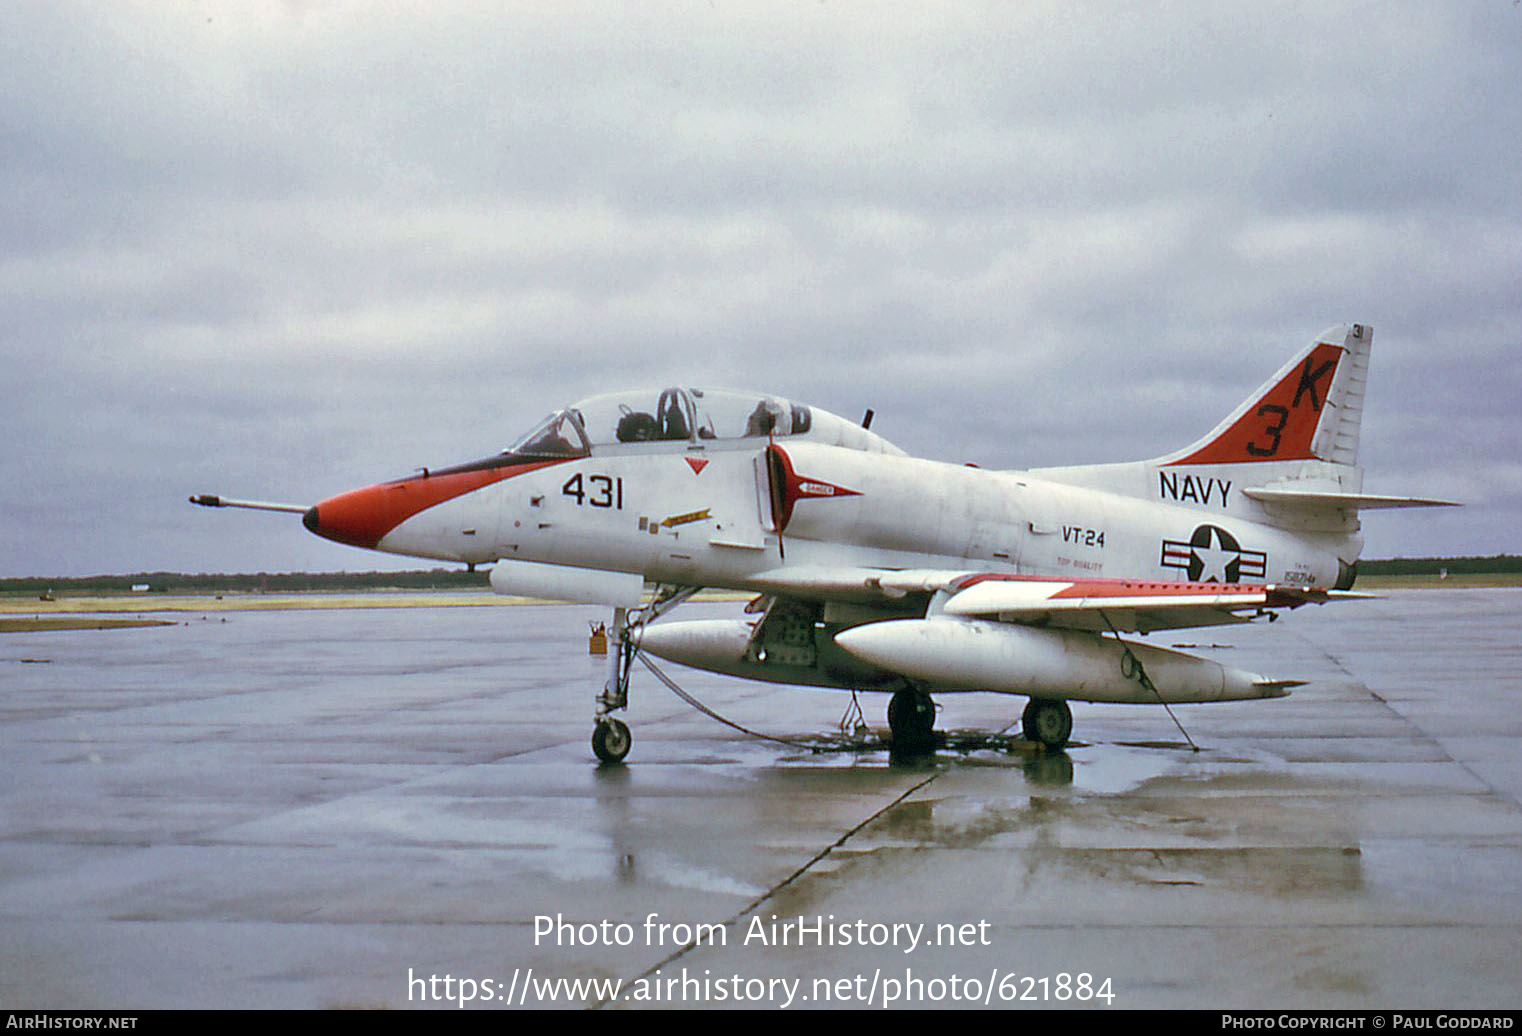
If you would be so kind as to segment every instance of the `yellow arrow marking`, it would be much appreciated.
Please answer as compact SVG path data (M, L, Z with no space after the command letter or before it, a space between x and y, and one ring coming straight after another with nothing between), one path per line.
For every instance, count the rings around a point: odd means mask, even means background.
M710 509L705 509L700 511L668 517L662 520L660 524L668 529L676 526L711 519Z

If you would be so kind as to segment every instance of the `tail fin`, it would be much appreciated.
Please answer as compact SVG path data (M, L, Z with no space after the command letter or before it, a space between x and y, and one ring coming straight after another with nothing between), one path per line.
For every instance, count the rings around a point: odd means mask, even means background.
M1209 471L1213 480L1232 477L1243 496L1267 506L1269 522L1304 527L1307 519L1336 518L1358 510L1455 505L1450 501L1362 493L1363 472L1357 461L1373 331L1364 324L1330 327L1292 359L1205 437L1180 451L1150 462L1160 473L1159 483L1165 490L1180 468ZM1191 476L1201 485L1206 475Z
M1450 505L1450 501L1364 494L1358 450L1373 333L1366 325L1352 324L1329 328L1305 347L1205 436L1181 450L1149 461L1038 470L1037 474L1054 481L1101 489L1206 513L1216 520L1239 518L1285 530L1336 555L1338 564L1335 588L1350 589L1362 545L1358 512L1364 509ZM1195 534L1224 535L1226 529L1200 525Z
M1206 436L1182 450L1151 462L1161 466L1255 464L1315 460L1356 467L1370 350L1373 329L1357 324L1329 328L1302 350Z
M1144 462L1038 469L1037 473L1054 481L1097 488L1220 514L1232 514L1303 531L1356 532L1356 511L1363 509L1446 505L1448 501L1364 494L1358 452L1373 333L1366 324L1333 326L1311 341L1204 437L1176 452Z

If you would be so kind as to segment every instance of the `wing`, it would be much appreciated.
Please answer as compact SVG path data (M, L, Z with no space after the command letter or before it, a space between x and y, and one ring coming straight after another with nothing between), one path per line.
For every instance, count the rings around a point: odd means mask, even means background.
M1372 595L1315 588L1290 587L1274 584L1237 584L1161 582L1109 579L1062 580L1049 577L922 569L896 570L848 567L784 568L746 580L749 588L800 599L845 600L866 603L897 601L913 594L946 594L938 612L1027 625L1095 632L1136 632L1243 623L1281 609L1293 609L1305 604L1368 598Z
M1037 577L977 575L960 580L948 588L952 594L943 607L944 613L1030 625L1095 632L1120 631L1139 632L1248 622L1278 609L1293 609L1309 603L1365 598L1371 595L1314 588L1285 587L1272 584L1238 584L1151 582L1100 579L1068 581Z

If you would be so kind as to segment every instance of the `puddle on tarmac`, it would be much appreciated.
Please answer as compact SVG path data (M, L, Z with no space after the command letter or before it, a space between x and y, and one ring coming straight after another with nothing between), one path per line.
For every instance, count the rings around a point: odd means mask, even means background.
M942 731L940 744L933 753L902 757L893 754L890 741L875 732L862 736L824 736L787 741L791 747L804 750L782 755L775 762L785 768L881 767L901 772L909 769L925 772L966 767L983 767L1021 771L1029 784L1044 786L1073 786L1076 790L1104 794L1120 793L1173 770L1194 753L1184 742L1166 742L1098 745L1072 741L1065 750L1052 752L1017 735L969 730Z

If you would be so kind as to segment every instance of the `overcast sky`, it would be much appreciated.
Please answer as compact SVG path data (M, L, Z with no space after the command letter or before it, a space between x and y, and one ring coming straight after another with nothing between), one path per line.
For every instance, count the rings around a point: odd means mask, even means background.
M1362 452L1368 490L1461 498L1464 510L1369 513L1366 556L1522 552L1522 7L1514 0L1273 3L527 3L9 2L0 7L0 477L0 575L396 568L418 564L319 541L290 516L205 511L184 502L196 491L305 503L363 484L497 451L551 409L599 391L664 382L763 389L855 417L874 407L876 430L914 454L1005 467L1142 459L1192 441L1324 327L1357 320L1377 329Z

